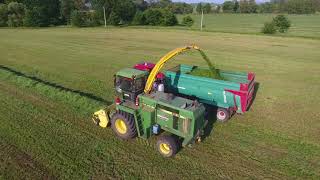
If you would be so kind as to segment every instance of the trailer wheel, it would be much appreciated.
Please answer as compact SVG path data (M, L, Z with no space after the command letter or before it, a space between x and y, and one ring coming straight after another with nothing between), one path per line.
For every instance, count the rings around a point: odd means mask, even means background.
M131 139L135 137L136 137L137 133L136 126L135 128L135 123L133 115L128 113L119 111L119 112L114 113L111 120L111 127L112 129L119 138L127 140L127 139Z
M223 108L218 108L217 113L217 120L221 122L225 122L229 120L230 116L230 113L227 109Z
M174 137L170 136L161 136L157 141L157 149L162 156L167 157L172 157L177 153L178 149L178 143L176 139Z

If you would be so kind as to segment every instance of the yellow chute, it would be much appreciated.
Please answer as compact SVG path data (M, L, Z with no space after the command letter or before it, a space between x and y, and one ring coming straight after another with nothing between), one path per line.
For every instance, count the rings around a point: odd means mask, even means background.
M179 54L188 50L194 49L199 51L201 52L200 48L199 47L195 45L190 45L192 46L188 46L180 48L175 49L171 51L161 58L155 66L151 72L146 83L146 85L144 91L147 94L149 94L152 88L152 86L156 78L156 76L162 68L166 62L173 58L175 56Z

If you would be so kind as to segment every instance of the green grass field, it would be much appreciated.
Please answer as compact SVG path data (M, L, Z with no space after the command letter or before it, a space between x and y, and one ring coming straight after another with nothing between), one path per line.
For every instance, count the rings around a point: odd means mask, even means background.
M204 24L205 26L204 31L223 32L235 33L248 34L261 34L261 30L265 22L273 20L271 19L277 15L271 14L212 14L204 16ZM292 24L292 26L287 34L277 34L283 36L295 36L313 38L320 39L320 17L319 13L314 15L287 15ZM196 21L190 29L199 30L200 28L201 15L190 15ZM177 17L181 23L183 15Z
M44 179L48 178L71 179L125 178L142 179L149 178L188 179L245 178L260 179L264 178L283 179L320 179L320 115L319 111L320 67L320 41L316 39L289 37L276 37L256 35L189 31L169 29L97 28L82 29L64 28L49 28L47 29L0 29L0 179ZM230 122L222 124L215 123L210 135L201 143L191 148L183 148L174 159L164 159L156 151L154 146L156 137L146 141L139 139L128 141L122 141L115 137L111 129L100 129L91 122L90 115L102 106L113 101L113 74L122 68L131 66L138 62L145 61L155 62L164 54L174 48L185 45L195 43L202 47L218 68L256 73L259 87L255 101L250 111L244 115L234 116ZM181 63L202 65L206 64L197 53L186 53L169 62L167 68Z

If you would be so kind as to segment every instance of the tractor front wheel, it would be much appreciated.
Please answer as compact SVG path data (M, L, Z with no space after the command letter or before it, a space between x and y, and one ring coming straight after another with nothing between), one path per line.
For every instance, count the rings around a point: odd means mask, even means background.
M133 115L128 113L120 111L114 114L113 115L111 121L111 127L117 136L121 138L121 139L125 139L125 140L134 138L137 134L137 129L136 131L135 123Z
M178 147L178 142L174 137L170 136L162 136L158 139L157 144L157 149L162 156L167 157L173 157L178 151L179 145Z

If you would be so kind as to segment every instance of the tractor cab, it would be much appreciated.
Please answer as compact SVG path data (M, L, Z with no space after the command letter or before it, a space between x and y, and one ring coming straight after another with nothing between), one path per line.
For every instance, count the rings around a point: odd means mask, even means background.
M146 81L149 73L147 71L143 71L131 68L126 68L121 70L116 73L114 81L114 85L117 97L122 101L127 100L125 101L130 101L135 102L136 99L139 94L143 93Z

